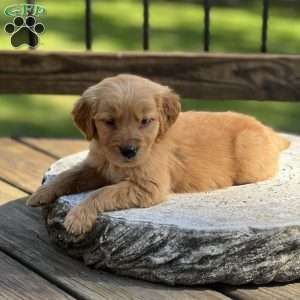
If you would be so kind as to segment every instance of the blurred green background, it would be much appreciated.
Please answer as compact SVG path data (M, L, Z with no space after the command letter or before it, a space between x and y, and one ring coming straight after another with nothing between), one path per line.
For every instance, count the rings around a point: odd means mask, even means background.
M49 136L54 137L79 136L79 133L72 124L69 113L77 96L15 95L0 95L0 136ZM187 51L198 52L203 50L202 38L203 34L203 10L200 1L156 1L152 0L150 11L150 22L151 26L150 39L151 51ZM260 45L261 15L262 0L247 1L229 0L225 1L215 1L211 11L211 52L225 52L258 53ZM94 51L117 51L142 50L142 24L143 12L141 0L93 0L93 19ZM37 4L44 5L47 9L47 16L38 19L46 25L46 32L41 36L39 50L61 50L84 51L84 0L67 0L61 1L49 0L47 1L36 1ZM232 110L247 113L255 116L260 120L282 131L300 133L300 104L294 103L246 101L206 101L202 99L183 99L183 110L206 110L215 111ZM274 0L270 2L269 38L268 49L270 53L300 53L300 8L299 1ZM0 7L0 23L3 29L5 23L12 21L10 17L6 17L2 12L7 5L26 2L11 0L1 0ZM0 36L0 50L14 50L10 44L9 37L2 29ZM26 51L26 46L18 49Z

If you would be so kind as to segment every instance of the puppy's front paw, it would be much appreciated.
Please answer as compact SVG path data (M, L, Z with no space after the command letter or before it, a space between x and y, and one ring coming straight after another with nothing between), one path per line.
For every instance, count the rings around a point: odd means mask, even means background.
M56 195L53 188L52 188L48 186L41 186L37 191L27 198L26 204L29 206L35 207L47 205L55 201L56 199Z
M67 231L75 235L80 235L90 231L95 224L96 222L97 214L95 210L93 210L86 205L85 204L81 204L71 209L69 213L67 215L64 222L64 225Z

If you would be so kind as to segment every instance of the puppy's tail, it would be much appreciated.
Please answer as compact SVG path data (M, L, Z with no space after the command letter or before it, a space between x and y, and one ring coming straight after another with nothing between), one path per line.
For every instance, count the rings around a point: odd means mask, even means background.
M290 141L283 137L277 133L273 131L272 132L273 138L275 143L277 144L280 151L282 151L286 149L290 146Z
M280 140L279 142L280 150L282 151L286 149L290 146L290 141L280 136L279 135Z

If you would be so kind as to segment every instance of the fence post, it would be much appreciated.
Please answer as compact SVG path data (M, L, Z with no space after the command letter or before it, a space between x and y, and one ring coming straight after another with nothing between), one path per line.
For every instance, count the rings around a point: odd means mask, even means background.
M92 13L91 0L85 0L85 42L86 50L91 50L92 48Z
M145 50L149 50L149 0L143 0L143 49Z
M29 45L34 45L34 33L30 30L28 30L29 47L30 50L34 50L34 47L33 47ZM35 4L35 0L27 0L26 3L30 5L34 5ZM32 14L31 10L27 10L28 14L28 16L31 16Z
M210 35L210 5L209 0L204 0L204 51L208 52L209 51Z
M269 0L263 0L263 4L262 19L262 27L261 44L261 51L262 53L266 53L267 51L267 41L268 25L269 7Z

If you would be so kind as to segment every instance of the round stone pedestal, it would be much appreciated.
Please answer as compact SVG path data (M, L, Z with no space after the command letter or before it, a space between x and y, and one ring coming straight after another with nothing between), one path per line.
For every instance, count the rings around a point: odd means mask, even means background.
M264 284L272 281L285 282L300 278L300 137L285 135L292 142L290 148L282 153L280 161L280 169L277 176L270 180L258 183L232 187L205 193L183 194L170 195L168 201L156 206L144 209L131 209L105 213L98 216L96 227L84 237L76 237L66 233L63 226L64 218L70 208L84 199L87 193L61 197L57 202L46 210L46 224L51 240L71 256L83 259L84 263L94 268L110 270L116 273L151 281L161 282L172 285L177 284L192 285L219 282L234 284L242 284L252 282L256 284ZM87 153L83 152L62 159L55 163L46 174L46 181L57 174L84 159Z

